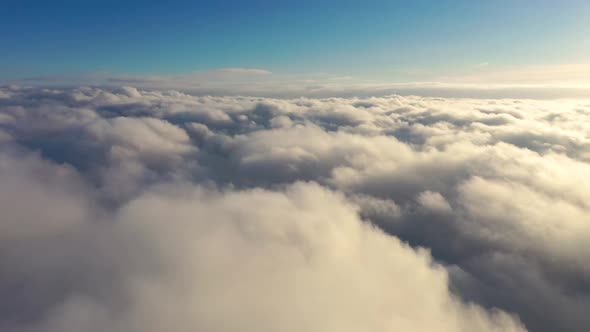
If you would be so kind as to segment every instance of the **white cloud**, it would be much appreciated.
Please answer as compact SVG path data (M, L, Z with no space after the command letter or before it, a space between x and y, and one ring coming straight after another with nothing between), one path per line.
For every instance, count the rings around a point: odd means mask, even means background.
M432 210L436 212L451 212L451 207L444 197L440 193L429 191L424 191L418 195L417 199L420 205L427 209Z
M329 330L484 331L519 330L517 316L532 331L585 331L588 321L590 271L587 267L590 211L590 100L451 99L395 96L360 98L292 99L228 96L195 96L180 92L129 88L92 88L61 89L12 87L0 89L0 183L0 208L4 216L0 223L0 291L13 301L0 300L0 330L23 332L52 331L160 331L164 329L223 331Z
M15 303L1 302L11 312L28 318L22 321L0 316L2 330L58 332L81 331L157 331L173 328L177 331L211 330L216 331L324 331L328 330L351 331L367 328L374 330L451 331L523 331L518 322L502 312L487 313L483 308L465 304L449 293L445 270L433 264L425 250L415 251L370 225L359 220L355 208L341 196L315 184L297 183L281 191L250 190L221 192L183 184L161 186L147 191L115 213L112 220L103 220L92 213L85 200L90 198L70 190L75 175L32 156L18 156L8 160L5 155L0 177L5 184L0 191L0 208L5 211L2 224L2 289L6 294L9 281L30 283L31 290L16 291L19 296L29 295Z
M448 81L466 83L501 84L535 84L590 85L590 64L583 64L538 65L515 68L511 68L488 70L476 74L442 78ZM483 63L477 66L479 68L487 67L489 63Z
M225 68L197 71L185 74L157 75L148 75L100 72L68 77L36 77L7 81L0 80L0 84L20 84L44 86L50 85L61 86L91 85L119 89L121 85L133 86L154 91L175 90L201 95L242 95L284 98L294 98L302 96L313 98L386 96L391 94L459 98L491 98L554 99L572 98L585 99L590 95L590 63L542 64L516 67L495 65L485 61L464 69L425 75L433 72L419 69L397 74L392 77L406 77L404 81L392 80L391 76L370 78L335 75L324 73L274 73L266 69L258 68ZM6 88L0 95L0 99L6 98L7 92Z
M216 71L223 73L237 74L254 75L267 75L272 74L272 72L267 70L261 69L240 68L223 68L225 69L220 69Z

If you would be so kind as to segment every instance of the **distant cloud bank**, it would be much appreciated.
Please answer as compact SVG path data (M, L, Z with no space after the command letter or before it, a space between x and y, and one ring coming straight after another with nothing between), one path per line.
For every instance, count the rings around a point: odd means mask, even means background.
M228 96L197 96L173 90L161 91L146 87L103 87L53 88L6 86L0 90L0 330L17 332L250 331L425 331L587 331L590 320L590 100L545 100L458 98L401 96L330 98L283 98ZM221 73L208 73L221 81L224 75L273 76L263 71L228 69ZM331 92L319 86L311 95Z
M590 64L541 65L511 68L499 68L487 62L482 62L470 68L426 75L422 70L403 70L387 74L387 71L371 79L351 76L333 75L326 73L274 73L268 70L256 68L226 68L198 71L185 74L167 75L128 74L101 72L75 76L42 76L0 81L3 85L45 86L51 85L57 88L74 88L82 85L98 87L111 90L122 85L131 85L145 90L154 91L173 90L198 95L233 96L238 95L277 98L296 98L300 97L319 98L340 97L344 98L386 96L393 94L407 96L413 95L426 97L496 99L500 98L549 100L554 99L590 99Z

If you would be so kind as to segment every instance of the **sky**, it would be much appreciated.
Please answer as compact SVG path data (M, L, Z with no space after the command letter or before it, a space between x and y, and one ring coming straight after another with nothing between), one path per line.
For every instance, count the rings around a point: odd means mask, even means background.
M112 75L180 75L230 68L258 69L271 72L276 76L298 76L313 77L320 75L387 82L534 83L584 83L590 60L590 3L582 0L550 1L546 0L440 1L179 1L25 1L5 1L0 17L0 76L6 80L107 74Z

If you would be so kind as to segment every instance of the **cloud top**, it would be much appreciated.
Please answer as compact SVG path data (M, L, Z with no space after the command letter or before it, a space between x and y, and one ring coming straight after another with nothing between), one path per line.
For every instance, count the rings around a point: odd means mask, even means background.
M176 91L156 91L133 87L101 88L25 88L13 86L0 89L0 230L0 294L0 330L21 332L118 331L303 331L585 331L590 324L590 274L586 256L590 235L590 175L590 102L582 100L456 99L393 96L362 98L307 98L285 99L232 96L196 96Z

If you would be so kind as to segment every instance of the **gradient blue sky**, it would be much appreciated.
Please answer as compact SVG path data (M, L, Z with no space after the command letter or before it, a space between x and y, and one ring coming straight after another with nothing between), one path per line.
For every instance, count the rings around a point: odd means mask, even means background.
M450 75L471 74L484 68L488 71L541 66L553 66L590 63L590 0L500 0L478 1L461 0L377 1L73 1L4 1L0 12L0 74L4 79L43 76L75 75L97 72L140 75L175 75L221 68L259 68L282 74L320 73L395 81L422 81Z

